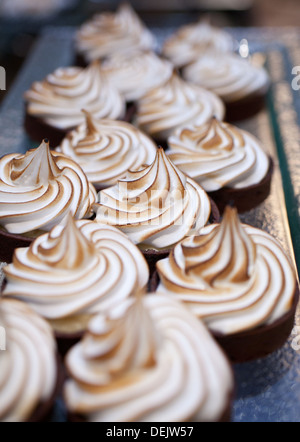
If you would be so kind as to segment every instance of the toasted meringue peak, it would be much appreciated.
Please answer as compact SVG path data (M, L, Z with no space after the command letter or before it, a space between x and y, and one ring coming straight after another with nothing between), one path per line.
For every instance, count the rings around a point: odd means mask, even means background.
M67 131L72 129L84 122L84 116L81 109L85 109L93 114L98 118L109 118L114 119L123 118L125 113L125 104L124 100L119 93L109 82L101 72L100 66L98 62L94 62L85 68L75 67L59 68L53 73L47 76L43 81L33 83L32 88L25 93L25 99L27 103L27 110L28 114L44 121L45 123L54 128Z
M136 101L153 88L163 85L169 80L172 75L173 69L173 65L168 61L159 57L153 52L137 53L129 57L125 54L116 54L105 61L101 65L101 69L103 73L125 98L129 102Z
M0 422L23 422L30 419L38 407L50 400L55 388L57 376L56 349L55 341L49 325L25 304L15 300L0 298L0 310L5 322L7 344L6 351L0 351Z
M196 61L185 68L182 74L186 80L209 90L214 93L227 103L231 103L245 98L253 94L265 94L269 88L270 82L267 71L262 67L257 67L250 62L233 53L221 53L218 51L207 51L203 56Z
M155 157L157 148L153 141L147 136L129 123L111 120L98 120L92 114L85 112L86 118L86 122L73 131L69 133L63 141L58 149L78 163L82 167L90 182L103 187L108 187L117 183L118 180L125 177L128 170L135 170L144 165L152 163Z
M79 165L70 158L56 152L50 151L48 142L43 141L39 148L29 151L25 154L9 154L0 159L0 223L9 233L21 234L37 230L47 231L64 219L69 211L76 219L87 218L92 215L92 206L96 198L96 192Z
M16 184L20 183L25 186L34 186L45 185L50 181L58 177L61 171L58 168L51 154L48 140L44 140L38 149L33 149L27 152L24 157L13 159L11 163L11 180Z
M206 286L216 287L229 285L230 286L249 281L253 274L256 257L256 246L249 235L245 232L239 220L237 210L227 206L225 211L223 220L220 225L209 234L204 237L200 236L190 238L182 243L182 257L184 265L184 271L187 276L197 278L200 274ZM209 260L210 266L206 266Z
M70 214L67 219L48 233L40 236L27 248L16 249L12 264L4 268L7 281L3 296L15 297L26 302L37 312L50 321L56 331L67 333L74 333L85 329L87 321L97 313L104 312L117 305L121 301L140 292L144 292L149 278L149 270L146 262L142 254L134 244L120 231L112 227L98 224L92 221L74 221Z
M155 365L157 348L159 344L158 335L148 310L144 307L142 297L137 297L131 304L123 316L119 318L110 318L105 322L102 317L97 316L91 321L83 342L84 354L91 361L97 362L102 359L105 363L106 374L113 380L117 378L121 375L125 375L133 371L150 368Z
M81 269L86 266L88 262L92 260L96 253L95 245L87 238L82 233L70 212L66 219L65 226L59 237L53 237L49 236L49 242L41 243L37 249L37 257L43 262L51 267L53 267L68 270Z
M295 273L291 265L279 243L267 233L249 226L242 225L239 220L235 209L227 207L222 224L209 226L202 229L199 235L185 240L178 244L168 258L157 263L157 267L161 281L158 290L172 294L185 303L199 318L203 319L211 331L228 335L250 330L254 328L272 323L286 314L291 308L294 300L296 284Z
M113 225L119 228L130 237L135 244L142 244L151 248L163 249L172 246L192 232L196 231L207 223L211 210L210 201L203 189L178 170L166 155L164 149L159 148L153 163L145 168L137 171L129 171L126 178L119 181L118 185L99 192L100 203L95 205L97 222Z
M214 27L207 21L202 20L194 24L183 26L165 42L162 52L164 56L170 59L175 66L180 68L198 60L206 51L217 50L222 53L227 53L233 51L234 47L234 40L228 33L220 29Z
M85 58L88 62L105 58L115 54L125 54L130 55L134 53L154 49L156 44L154 37L151 33L145 26L130 5L127 3L120 5L116 13L107 12L96 15L89 21L82 26L77 36L77 49Z
M207 191L215 191L225 187L229 187L237 189L246 188L253 185L259 184L267 175L270 165L270 161L261 144L256 138L249 133L234 126L226 123L221 122L214 117L211 121L204 125L191 125L183 129L176 131L168 140L169 148L167 154L177 167L201 185Z
M122 303L106 315L97 316L90 324L88 332L82 341L67 354L66 363L70 376L65 386L65 399L69 411L82 415L89 421L108 422L144 421L148 422L209 421L218 421L226 409L233 386L232 374L227 361L203 325L180 304L169 297L158 294L151 294L137 300L132 299Z
M194 124L200 125L206 123L214 116L222 120L224 116L225 112L224 106L221 100L214 94L206 90L186 82L179 77L174 70L172 77L166 83L151 90L142 97L138 102L138 109L136 123L141 129L155 138L164 141L177 129L185 128L187 125Z

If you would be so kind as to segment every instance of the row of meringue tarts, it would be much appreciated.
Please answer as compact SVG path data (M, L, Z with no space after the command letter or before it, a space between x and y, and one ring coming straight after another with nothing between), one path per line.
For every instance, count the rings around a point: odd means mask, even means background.
M222 211L228 201L233 200L236 206L247 210L250 203L255 206L267 196L270 190L272 162L256 139L246 132L212 119L207 125L190 127L179 131L169 138L170 149L165 153L145 134L128 123L111 120L99 120L84 111L86 122L68 134L56 151L50 151L48 142L44 141L39 148L31 150L24 154L8 154L0 160L0 204L1 208L0 223L2 227L1 235L6 236L7 246L2 252L1 260L9 262L15 246L28 245L32 237L49 230L63 219L69 211L78 219L91 218L95 212L98 222L118 227L147 253L160 252L165 253L186 236L205 225L209 221L218 221L218 209L212 200L216 200ZM99 191L98 196L93 183Z
M153 56L147 57L146 53L154 54L157 47L154 37L131 8L127 6L122 6L114 13L99 14L82 26L76 36L76 50L88 63L99 60L115 85L124 93L134 99L141 98L141 93L147 89L161 86L168 73L167 60L171 65L180 70L183 78L211 91L218 95L226 104L227 121L235 121L247 118L258 112L264 105L265 97L270 85L269 77L263 65L262 57L251 56L247 41L240 48L240 55L236 54L238 43L226 31L211 26L208 21L201 20L181 27L164 42L161 52L163 63Z
M233 360L243 360L243 353L246 360L263 356L282 344L290 334L298 298L298 289L294 270L279 243L267 233L240 223L235 209L227 208L222 222L199 228L197 234L188 236L174 247L169 256L156 264L158 272L152 279L152 292L160 279L158 290L174 296L184 303L204 322L226 348L228 337L232 337L236 345L235 353L228 352ZM126 235L116 228L88 220L75 221L70 214L65 221L47 233L38 237L29 247L16 249L12 263L4 268L6 279L2 289L3 296L14 297L24 301L50 322L59 339L80 337L91 319L99 313L104 313L118 306L120 302L132 296L146 292L149 278L149 268L141 252ZM274 333L273 340L259 339L266 333ZM242 346L240 341L254 341L254 345Z
M233 372L227 358L201 322L180 303L167 296L156 294L145 296L140 295L120 300L116 306L105 313L97 314L89 323L84 338L69 351L65 360L65 365L68 374L63 387L63 396L70 421L107 422L157 422L226 422L230 420L234 386ZM53 403L61 389L61 376L63 368L57 364L53 335L47 322L23 302L6 298L0 300L0 325L6 332L6 348L0 350L0 422L40 422L49 419Z
M228 418L233 390L232 373L226 359L206 329L204 323L231 359L238 362L264 356L284 344L292 328L298 296L295 272L278 242L265 232L240 224L235 211L228 208L223 221L200 230L199 235L188 238L178 244L168 258L156 264L161 282L156 293L145 295L143 291L149 275L146 263L138 249L119 230L89 221L74 221L71 215L64 224L55 227L50 233L37 238L30 247L16 250L13 263L4 269L6 279L0 305L21 309L18 324L24 328L24 333L19 333L14 324L4 319L3 326L10 332L9 353L0 353L0 364L7 368L13 357L17 357L17 350L35 324L40 324L35 339L39 339L45 323L37 315L42 314L55 332L60 344L62 337L70 346L84 334L83 339L72 348L65 359L69 376L63 392L71 420L104 421L157 421L220 421ZM52 368L47 386L39 384L37 398L46 400L51 396L56 380L53 362L54 346L48 331L48 338L52 344ZM27 419L34 407L25 415L4 413L2 419ZM38 352L34 360L47 355L45 347L33 346L30 351ZM11 377L15 373L9 369L0 371L3 378ZM23 364L16 375L24 379ZM23 395L24 403L28 404L27 391L24 387ZM166 390L163 401L156 391ZM8 392L0 388L0 396ZM151 283L157 285L157 275ZM13 401L10 394L5 399Z
M212 214L213 220L218 220L219 214L218 209L201 187L178 170L171 162L162 149L155 149L151 141L132 128L131 132L145 142L145 152L146 156L150 153L152 157L150 165L139 165L137 170L127 172L124 179L117 181L115 185L97 193L80 166L71 158L59 152L51 151L47 141L43 141L39 148L31 150L24 154L8 154L0 160L1 179L0 184L1 229L0 233L7 246L1 250L1 260L11 262L13 250L18 246L28 245L37 236L50 230L70 213L78 220L91 218L96 213L96 222L118 227L136 244L146 248L166 252L175 244L193 231L207 224ZM138 151L139 141L136 148L127 139L131 149L130 154L126 153L128 147L117 149L108 149L107 169L111 163L110 152L112 156L116 153L115 162L119 163L120 151L131 161L136 161L140 155L143 160L144 154ZM128 127L121 123L120 133L127 134ZM99 165L103 165L103 158L99 158ZM104 151L106 151L106 141L104 141ZM134 152L138 152L138 157L134 157ZM108 122L108 133L111 126Z
M193 123L204 124L215 115L222 120L226 114L223 101L212 92L183 80L173 69L171 65L154 54L139 54L131 60L133 65L128 66L128 60L124 63L122 58L114 59L101 66L97 61L85 68L75 67L59 68L40 82L35 82L25 94L26 109L25 128L32 139L38 141L45 136L51 139L53 144L59 144L68 132L74 129L85 120L83 109L92 114L98 119L107 119L133 121L135 125L144 131L158 142L165 143L168 137L174 130Z

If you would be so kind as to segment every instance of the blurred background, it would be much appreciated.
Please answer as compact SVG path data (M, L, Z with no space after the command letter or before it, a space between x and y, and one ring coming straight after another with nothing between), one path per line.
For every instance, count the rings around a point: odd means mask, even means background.
M0 0L0 65L6 69L7 75L7 90L8 90L29 52L41 29L49 25L70 26L78 26L95 13L105 10L114 10L121 1L115 0ZM128 0L137 11L149 27L173 27L194 21L203 14L209 15L213 24L221 26L299 26L300 20L300 0L162 0ZM5 92L0 92L0 101L5 96Z

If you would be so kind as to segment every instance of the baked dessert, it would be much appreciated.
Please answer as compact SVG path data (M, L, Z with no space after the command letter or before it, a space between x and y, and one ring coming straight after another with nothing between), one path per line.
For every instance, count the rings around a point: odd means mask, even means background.
M167 255L172 247L184 238L196 232L208 222L211 214L211 202L205 191L197 184L178 170L166 155L163 149L159 147L154 163L138 171L129 171L125 179L119 181L117 185L99 192L99 203L95 203L96 222L117 227L129 237L134 243L139 245L147 259L149 265L152 271L157 260Z
M56 354L56 344L51 329L47 323L35 313L25 304L15 300L7 299L0 299L0 325L6 329L6 351L0 351L0 422L32 422L43 421L48 418L61 385L61 375Z
M104 59L115 54L125 54L129 56L133 53L151 50L155 48L156 42L153 35L145 26L132 8L129 3L121 4L116 12L105 12L95 16L81 27L77 35L76 44L78 53L81 54L86 62Z
M109 82L101 72L99 63L96 62L91 64L86 68L75 67L59 68L53 73L47 76L43 81L34 83L24 96L26 103L26 111L25 128L32 139L38 141L45 137L50 139L53 146L59 145L66 133L85 121L82 108L94 114L96 118L123 119L125 116L125 103L123 98L119 93Z
M158 291L166 292L180 300L199 318L205 323L234 362L242 362L266 356L283 345L292 331L296 309L299 298L299 291L294 270L279 243L266 232L240 223L236 209L227 207L222 223L203 228L198 236L190 237L177 245L168 258L157 263L159 279Z
M146 262L137 247L122 233L113 227L101 225L89 220L74 221L70 214L65 223L54 227L51 232L40 236L33 242L29 248L21 248L16 250L11 264L3 268L6 279L6 283L2 296L20 299L28 304L38 313L49 321L52 326L59 341L60 349L64 348L80 338L89 321L95 314L109 310L137 291L145 290L149 277L149 272Z
M230 407L233 391L233 379L231 369L226 359L204 326L179 303L169 297L157 294L133 298L123 303L118 308L104 316L100 315L93 319L83 340L73 348L67 356L66 363L70 378L65 385L64 396L71 420L95 422L168 422L196 421L205 422L228 421L230 416Z
M13 252L16 247L28 246L34 238L44 231L48 231L54 226L64 219L70 211L76 219L89 218L93 215L92 206L96 199L97 195L95 190L80 167L71 159L62 154L50 150L48 140L44 140L38 148L30 150L25 154L8 154L0 159L0 236L2 243L0 250L0 259L4 262L11 262Z
M90 182L92 182L98 190L114 185L117 181L125 176L128 170L136 170L147 164L151 164L154 160L158 148L150 138L129 123L112 120L98 120L91 114L85 112L86 121L74 130L70 132L62 142L58 150L70 157L81 166Z
M125 98L126 101L130 103L135 102L152 89L160 86L166 83L171 77L173 73L173 65L168 61L159 57L153 52L145 52L133 55L129 57L125 54L116 54L101 63L101 69L105 76L106 75L109 80L119 91Z
M204 188L215 201L222 212L230 201L237 207L240 212L249 210L258 205L269 195L272 175L273 162L265 152L259 141L251 134L234 126L212 118L210 122L201 126L192 125L184 129L180 129L168 139L169 150L166 152L171 160L178 168Z
M181 28L169 38L165 42L161 53L172 62L176 67L181 68L195 62L202 57L205 52L212 50L217 50L221 53L226 53L234 51L234 39L224 30L214 27L207 21L202 20L195 23L186 25Z
M239 55L231 53L221 53L218 51L207 51L203 56L183 70L183 76L186 80L213 92L221 98L226 103L226 117L227 121L239 121L253 116L265 106L265 98L270 86L270 80L267 71L261 66L257 66L249 61L240 57Z
M166 83L147 92L137 103L137 114L135 122L137 126L155 139L158 143L163 145L171 134L177 129L183 128L192 123L204 124L214 116L223 121L224 114L224 106L222 102L216 95L197 86L188 83L183 80L174 72L172 76Z

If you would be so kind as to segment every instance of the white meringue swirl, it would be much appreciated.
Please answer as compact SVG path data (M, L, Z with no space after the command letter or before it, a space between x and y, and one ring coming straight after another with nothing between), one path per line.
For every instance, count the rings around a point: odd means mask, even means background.
M157 152L155 160L150 166L136 172L128 172L127 177L115 186L100 192L100 204L95 204L96 216L96 221L102 223L116 226L129 236L134 243L154 249L163 249L168 248L192 233L197 231L207 223L211 212L210 201L205 191L196 183L180 172L172 163L161 148Z
M111 12L106 12L96 15L88 22L82 26L77 36L77 50L82 54L88 62L105 58L117 53L130 55L132 53L140 52L154 49L156 45L154 37L150 31L145 26L129 4L121 4L115 14Z
M13 263L4 268L7 283L3 295L17 298L26 302L37 312L50 321L56 331L68 333L82 331L91 317L100 312L104 312L138 291L144 290L149 278L149 272L148 267L141 253L133 243L123 234L113 227L100 225L92 221L80 221L74 222L70 215L65 226L61 225L55 227L49 234L45 234L37 238L29 248L16 249Z
M208 50L217 50L221 53L225 53L233 51L234 47L234 40L228 33L221 29L216 28L204 21L199 21L198 23L186 25L182 27L165 42L163 47L162 54L166 57L171 60L176 67L180 68L196 61Z
M183 128L190 124L195 123L199 125L207 123L214 115L222 121L225 114L224 106L220 99L214 94L206 90L185 82L175 72L167 83L153 89L144 95L138 102L138 110L136 120L136 125L153 137L159 140L164 141L177 129Z
M181 170L197 182L208 192L219 190L224 187L228 187L238 189L246 188L259 183L264 179L268 172L270 164L270 160L257 139L249 133L234 126L219 121L214 118L208 124L200 126L191 126L176 132L177 133L169 138L168 143L170 148L167 153L173 163Z
M120 54L113 56L101 64L101 69L104 74L109 80L119 91L125 98L129 102L135 101L139 99L149 91L154 88L164 84L171 78L173 71L173 67L171 63L160 58L152 52L146 52L128 57L128 55Z
M100 65L96 62L84 69L77 67L59 68L53 73L47 76L45 80L41 82L36 82L32 85L31 89L26 92L24 97L27 103L27 112L29 115L40 119L51 127L66 131L74 128L85 121L82 112L82 108L93 114L98 118L121 119L125 114L125 104L124 100L119 93L108 81L101 72Z
M273 323L290 311L294 302L296 283L295 273L283 250L277 241L265 232L249 226L244 226L239 222L237 210L227 207L222 224L209 226L201 230L199 236L188 238L178 245L166 260L158 262L157 267L161 280L158 291L166 291L185 303L195 315L202 319L211 331L225 335L231 335Z
M92 205L95 201L97 195L95 190L80 167L71 159L62 154L50 151L48 141L44 140L39 148L30 150L25 154L10 154L3 157L0 161L0 224L9 232L15 234L22 234L37 230L49 231L54 226L64 219L70 211L76 219L89 218L92 214Z
M1 298L0 303L1 317L4 321L7 343L6 351L0 351L0 422L21 422L28 421L39 407L51 399L56 385L57 374L56 347L54 338L49 325L25 304L15 300Z
M213 92L227 103L235 102L253 95L264 95L268 90L270 83L269 77L267 71L262 67L258 67L252 64L248 61L235 54L224 54L214 51L207 52L198 60L184 69L183 75L186 80Z
M62 142L58 150L70 157L80 165L86 174L90 182L103 187L107 187L116 184L119 179L124 178L128 170L137 170L142 166L152 163L155 158L157 147L151 139L132 125L124 122L112 120L97 120L90 114L86 112L86 122L70 133L67 136Z
M71 377L65 387L65 398L68 409L73 413L83 415L87 421L98 422L133 422L219 421L228 406L233 387L232 374L228 362L203 325L180 304L168 297L154 294L125 303L105 317L100 315L90 323L88 332L82 341L71 350L66 359L66 364Z

